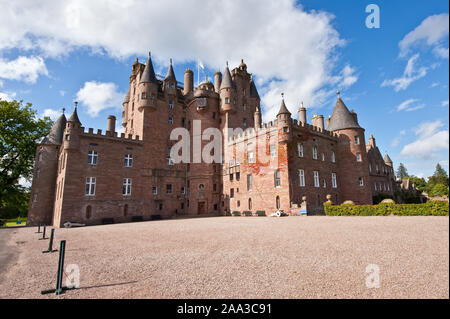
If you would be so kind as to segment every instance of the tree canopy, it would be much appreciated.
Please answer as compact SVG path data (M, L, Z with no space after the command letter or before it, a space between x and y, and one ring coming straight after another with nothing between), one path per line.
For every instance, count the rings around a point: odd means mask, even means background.
M396 174L398 178L403 179L408 177L408 173L406 168L403 163L400 163L398 168Z
M32 175L36 148L41 139L47 135L52 125L52 121L48 117L41 119L36 116L36 111L32 109L31 103L26 103L24 106L22 101L13 101L9 102L0 99L0 200L0 209L4 204L3 198L7 198L9 194L16 193L18 189L18 183L20 176L30 180Z

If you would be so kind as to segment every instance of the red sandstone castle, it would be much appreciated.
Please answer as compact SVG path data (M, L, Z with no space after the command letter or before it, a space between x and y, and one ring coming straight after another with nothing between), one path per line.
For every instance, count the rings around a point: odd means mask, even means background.
M387 154L383 160L372 135L366 145L364 129L359 125L356 113L347 109L339 94L332 115L326 121L326 129L323 115L314 115L311 124L307 123L306 109L301 105L298 120L293 119L283 99L275 121L263 124L261 120L260 96L244 61L230 72L227 64L223 76L219 71L215 73L214 84L207 80L194 87L192 70L187 69L184 74L184 85L177 82L171 63L165 78L156 77L150 56L145 66L137 61L132 66L129 89L123 104L122 122L124 133L118 134L115 130L115 116L109 116L106 132L85 130L78 117L76 107L68 121L64 114L56 121L50 132L37 148L29 211L29 224L45 224L60 227L67 221L90 225L108 222L124 222L181 216L224 215L234 211L250 211L265 210L268 214L280 208L287 212L307 201L308 211L321 211L327 198L335 204L350 200L357 204L371 204L373 196L381 193L393 195L395 180L392 163ZM171 159L170 150L177 141L170 139L171 131L177 127L185 127L193 141L197 138L203 149L210 141L195 135L194 122L201 123L201 132L208 128L219 129L223 137L220 151L223 156L221 161L209 163L204 162L176 163ZM242 128L243 132L230 134L230 129ZM191 151L191 158L198 155Z

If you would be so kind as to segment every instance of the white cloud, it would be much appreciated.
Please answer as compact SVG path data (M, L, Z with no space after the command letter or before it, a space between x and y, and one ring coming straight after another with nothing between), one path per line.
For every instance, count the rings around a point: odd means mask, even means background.
M0 58L0 78L11 80L24 81L30 83L35 83L39 75L49 75L44 61L42 57L34 56L30 57L20 56L17 59L9 61Z
M449 100L446 100L441 102L441 106L445 107L446 105L448 108L449 104Z
M380 87L393 86L395 91L397 92L401 90L406 90L410 84L419 79L423 77L427 74L427 67L421 67L417 69L415 65L418 58L419 58L419 54L415 54L415 55L411 57L408 61L406 66L402 77L397 78L390 80L384 80Z
M444 13L442 14L434 15L430 16L423 20L421 24L403 38L399 43L400 51L400 56L405 56L409 52L411 48L421 43L425 43L428 46L433 46L433 52L438 56L444 58L448 58L448 48L442 47L442 41L449 37L449 13Z
M93 117L96 117L102 110L115 107L120 109L125 93L117 92L117 86L113 83L104 83L93 81L85 82L83 87L78 91L76 95L76 99L86 108L87 113Z
M425 107L425 104L419 104L413 105L420 100L416 99L408 99L397 106L397 111L408 111L406 112L417 110Z
M63 90L59 90L59 94L62 96L64 96L66 92Z
M157 64L166 63L171 56L175 62L195 61L199 57L209 69L224 69L227 59L231 66L237 66L243 57L248 65L248 69L264 87L258 87L265 112L265 119L272 119L278 110L281 91L285 93L287 106L293 111L302 99L309 106L320 106L338 88L334 85L351 86L357 79L353 67L349 65L337 71L338 64L335 51L345 44L332 24L334 15L319 11L306 11L293 0L249 0L207 1L203 0L173 1L118 0L114 1L70 0L53 2L33 0L0 2L0 10L7 13L0 21L0 50L13 47L36 51L45 56L58 57L77 48L88 48L98 54L107 54L118 59L137 55L146 56L149 49L153 51L152 57ZM340 79L336 84L336 75Z
M15 92L0 92L0 99L8 101L8 102L13 100L15 98L16 94Z
M54 121L59 118L59 117L62 113L61 111L52 109L45 109L42 115L42 117L50 117L50 119Z
M412 143L408 144L404 146L400 153L401 155L415 157L423 159L430 159L435 158L437 152L447 150L448 152L449 146L449 133L448 128L440 130L444 125L441 120L437 120L433 122L425 122L420 124L415 133L418 137L418 139Z

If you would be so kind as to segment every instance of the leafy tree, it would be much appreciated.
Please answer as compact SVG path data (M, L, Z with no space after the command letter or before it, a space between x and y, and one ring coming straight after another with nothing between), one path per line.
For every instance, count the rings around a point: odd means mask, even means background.
M442 184L435 184L431 190L429 195L434 197L435 196L440 196L449 195L449 187Z
M436 169L433 175L434 176L429 177L428 183L433 186L439 184L445 185L448 186L449 184L449 178L446 171L442 168L440 164L439 163L436 165Z
M398 168L396 174L398 178L403 179L408 177L408 173L406 168L403 163L400 163Z
M33 167L36 148L39 142L50 130L52 122L48 117L41 119L36 117L36 111L32 109L30 103L23 105L22 101L14 101L8 102L0 99L0 200L0 209L4 204L4 199L9 195L18 191L18 181L20 177L31 178Z

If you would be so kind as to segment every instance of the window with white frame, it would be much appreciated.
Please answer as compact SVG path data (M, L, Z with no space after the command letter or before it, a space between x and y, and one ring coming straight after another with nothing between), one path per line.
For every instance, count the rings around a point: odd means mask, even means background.
M169 100L169 107L170 109L174 109L174 101L173 100Z
M337 180L336 173L332 173L332 188L337 188Z
M146 92L142 92L141 95L141 99L147 99L147 95Z
M297 148L298 146L298 157L303 157L304 155L304 148L302 143L298 143Z
M356 160L357 162L361 162L362 161L361 154L362 153L356 153Z
M317 146L313 146L312 151L312 155L313 159L317 160L318 156L318 151Z
M91 150L88 153L88 164L92 165L96 165L98 160L98 155L97 151Z
M38 195L36 192L33 196L33 202L37 202L38 196Z
M359 177L358 182L359 180L359 186L364 186L364 182L363 177Z
M172 184L167 184L166 187L166 193L168 194L172 194Z
M231 159L229 162L229 167L233 167L234 165L234 159Z
M281 181L280 172L279 170L275 170L274 175L274 183L275 187L280 187L281 185Z
M158 187L154 186L152 188L152 193L153 195L157 195L157 188Z
M86 178L85 191L85 195L88 196L93 196L95 195L95 191L96 179L95 177L88 177Z
M243 111L246 111L246 104L244 102L243 107Z
M230 99L231 98L227 97L225 99L225 104L230 104Z
M323 183L322 184L323 188L326 188L326 181L327 180L323 179Z
M359 136L355 136L354 139L355 145L359 145L360 143L360 141Z
M303 169L300 169L299 172L299 186L301 187L305 187L305 173Z
M252 176L253 175L249 174L247 176L247 187L248 191L251 191L252 189Z
M181 186L181 194L184 195L186 193L184 185L182 188Z
M173 124L174 120L172 116L169 116L168 118L168 122L169 124Z
M270 156L272 157L276 157L277 153L276 145L274 144L272 144L269 146L270 150Z
M124 160L124 166L127 167L132 167L133 163L133 159L132 154L126 154Z
M246 128L247 126L247 121L244 117L243 122L243 127Z
M374 186L374 190L377 191L377 184L375 181Z
M255 159L254 154L253 145L252 143L248 143L247 146L247 151L248 163L255 163Z
M236 158L235 163L236 166L240 165L239 158Z
M124 178L123 181L123 188L122 192L123 196L129 196L131 195L131 191L132 179L130 178Z
M323 153L322 152L321 157L322 161L325 161L325 154Z
M319 173L318 171L314 171L313 173L314 177L314 186L316 187L320 187Z

